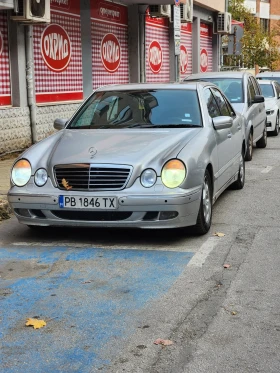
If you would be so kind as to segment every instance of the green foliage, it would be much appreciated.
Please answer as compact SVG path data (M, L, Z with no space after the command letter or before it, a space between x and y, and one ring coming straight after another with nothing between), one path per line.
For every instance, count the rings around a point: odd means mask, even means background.
M229 0L229 11L232 15L232 19L244 22L244 35L241 40L242 46L242 62L247 67L253 67L256 65L270 67L272 70L274 65L280 57L279 50L279 46L276 37L280 30L265 32L262 27L258 19L254 17L244 5L244 0Z

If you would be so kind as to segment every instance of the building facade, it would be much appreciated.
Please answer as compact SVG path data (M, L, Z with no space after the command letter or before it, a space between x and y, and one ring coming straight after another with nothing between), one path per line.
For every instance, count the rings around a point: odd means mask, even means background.
M225 0L218 0L210 7L207 0L193 1L192 22L181 23L179 59L175 57L175 44L172 14L168 17L154 17L149 7L154 4L159 5L163 3L173 6L174 2L162 0L157 4L157 0L145 0L146 4L136 0L114 2L103 0L50 0L50 23L28 26L12 19L14 14L13 10L0 9L0 73L1 77L0 90L0 154L21 150L40 140L53 132L53 121L57 118L69 118L85 98L89 96L94 89L102 85L135 82L164 82L177 80L193 72L218 70L220 58L220 35L213 32L218 12L225 12Z

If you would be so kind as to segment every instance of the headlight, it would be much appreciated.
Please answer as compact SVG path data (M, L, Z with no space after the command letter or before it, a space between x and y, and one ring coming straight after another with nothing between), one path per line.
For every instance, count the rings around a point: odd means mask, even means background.
M41 168L42 169L38 169L35 174L34 177L35 184L40 187L46 184L48 177L47 171L45 169Z
M272 109L268 110L266 110L266 114L268 115L272 115L274 112L274 110Z
M20 159L22 160L17 161L12 170L11 177L12 182L17 186L21 187L27 184L31 176L31 167L30 162L24 159Z
M151 187L155 184L157 179L157 175L155 171L152 169L146 169L141 175L141 179L140 177L141 183L142 185L147 188Z
M183 162L179 160L174 159L167 162L164 166L162 170L161 175L162 181L165 186L169 188L175 188L182 184L186 176L186 168Z

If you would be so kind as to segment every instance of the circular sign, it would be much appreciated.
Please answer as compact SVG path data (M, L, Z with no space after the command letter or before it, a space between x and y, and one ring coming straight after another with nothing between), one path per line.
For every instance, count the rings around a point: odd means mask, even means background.
M0 30L0 56L1 56L3 51L3 47L4 41L3 40L3 36Z
M174 0L175 5L178 6L180 5L180 1L182 0Z
M61 72L65 70L68 66L70 62L72 49L70 38L64 28L57 24L51 24L44 29L41 38L41 53L45 62L49 69L55 72Z
M200 53L200 68L201 72L206 72L208 67L208 53L206 49L202 49Z
M102 62L105 68L108 72L113 73L117 71L119 67L121 60L121 47L119 41L115 35L111 33L107 33L103 38L101 44L101 56Z
M151 43L148 50L148 57L149 65L153 73L157 74L161 70L163 62L163 55L161 46L158 41L153 40Z
M183 45L181 45L180 48L180 72L183 74L187 72L188 62L188 53L186 47Z

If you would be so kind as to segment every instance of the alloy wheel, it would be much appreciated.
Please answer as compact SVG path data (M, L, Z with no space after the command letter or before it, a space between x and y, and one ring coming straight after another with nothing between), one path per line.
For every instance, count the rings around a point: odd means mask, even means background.
M204 219L207 224L210 222L212 209L211 203L211 199L210 190L207 179L205 177L204 181L202 193L203 207L203 209Z

